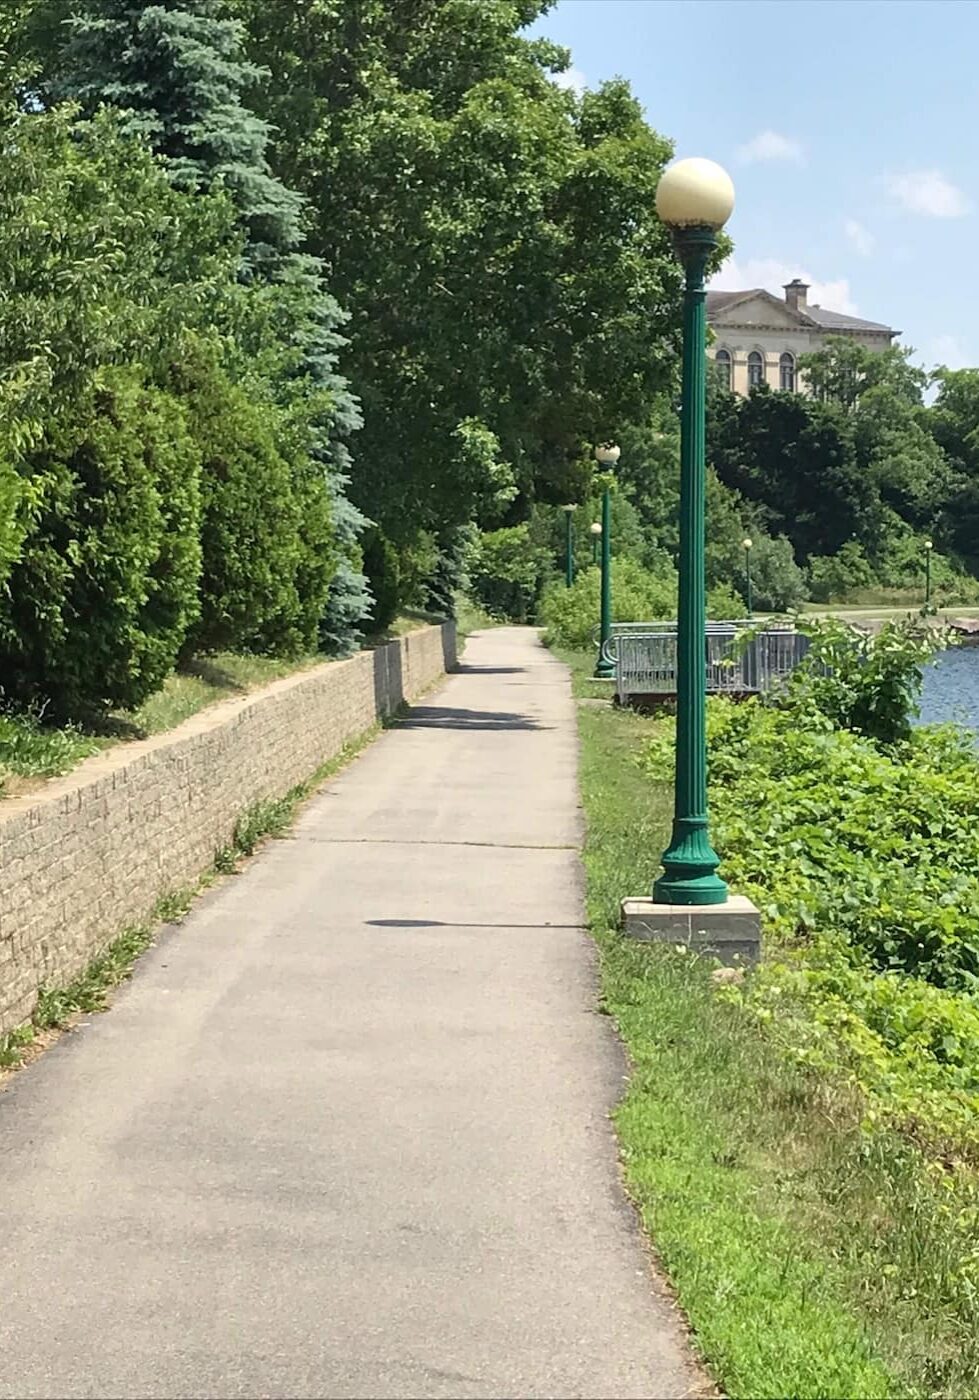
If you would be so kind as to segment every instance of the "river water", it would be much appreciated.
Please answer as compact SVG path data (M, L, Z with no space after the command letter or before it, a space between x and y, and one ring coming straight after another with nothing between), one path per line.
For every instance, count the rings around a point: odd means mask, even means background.
M924 668L920 723L939 723L954 721L979 733L979 646L954 647L940 654L935 661Z

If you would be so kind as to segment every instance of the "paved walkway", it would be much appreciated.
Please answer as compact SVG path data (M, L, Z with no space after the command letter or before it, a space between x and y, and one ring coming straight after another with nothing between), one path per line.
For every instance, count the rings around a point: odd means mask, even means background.
M621 1090L624 1063L607 1020L596 1014L595 963L582 923L574 717L567 676L527 629L484 633L471 640L461 672L329 785L305 810L294 831L200 901L180 929L164 935L109 1011L63 1039L0 1094L0 1392L3 1396L182 1397L667 1397L697 1393L699 1381L620 1189L608 1111Z

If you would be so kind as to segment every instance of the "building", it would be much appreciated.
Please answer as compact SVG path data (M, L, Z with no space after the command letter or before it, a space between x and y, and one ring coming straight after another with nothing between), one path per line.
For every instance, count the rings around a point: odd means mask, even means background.
M751 387L765 383L775 390L804 390L797 367L798 357L821 347L829 337L849 337L874 350L886 350L899 333L885 325L823 309L807 302L809 286L797 278L784 287L784 301L761 288L739 291L707 291L707 317L715 338L707 353L725 372L730 389L745 396Z

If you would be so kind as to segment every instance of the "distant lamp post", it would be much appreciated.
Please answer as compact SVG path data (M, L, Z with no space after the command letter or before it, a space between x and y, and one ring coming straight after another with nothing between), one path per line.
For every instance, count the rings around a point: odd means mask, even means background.
M752 540L747 537L742 541L745 554L746 601L747 605L747 615L750 620L752 614L752 586L750 560L750 555L752 547Z
M621 449L615 444L605 444L595 448L595 459L607 473L602 496L601 539L601 591L599 648L595 676L600 679L611 679L615 673L615 667L610 652L611 624L611 603L610 548L611 544L610 487L608 476L614 469L621 455Z
M706 718L705 486L706 268L718 235L734 207L734 187L728 174L714 162L700 158L680 160L663 172L656 193L656 212L672 232L676 251L684 270L682 387L680 461L681 476L675 799L672 839L662 858L664 872L654 885L654 901L666 905L699 906L725 903L728 888L716 872L720 861L710 842L708 824Z
M602 532L602 526L600 522L595 522L589 527L592 540L592 562L593 566L598 564L599 560L599 545Z
M566 584L569 589L573 586L575 578L573 534L573 514L576 508L575 504L569 504L562 507L566 520L565 561L566 567Z
M924 611L926 616L930 609L931 589L931 565L933 546L933 542L929 539L924 541L925 559L925 590Z

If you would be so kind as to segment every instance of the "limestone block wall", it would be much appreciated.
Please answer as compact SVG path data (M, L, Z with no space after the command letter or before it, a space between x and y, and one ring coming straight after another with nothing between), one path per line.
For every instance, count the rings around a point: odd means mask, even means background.
M161 895L192 886L232 837L237 818L257 801L281 797L403 702L416 697L456 664L455 627L449 623L420 630L382 647L288 677L243 698L214 705L168 733L98 754L40 792L0 803L0 1034L31 1017L40 985L61 986L79 974L96 953L125 928L145 920Z

